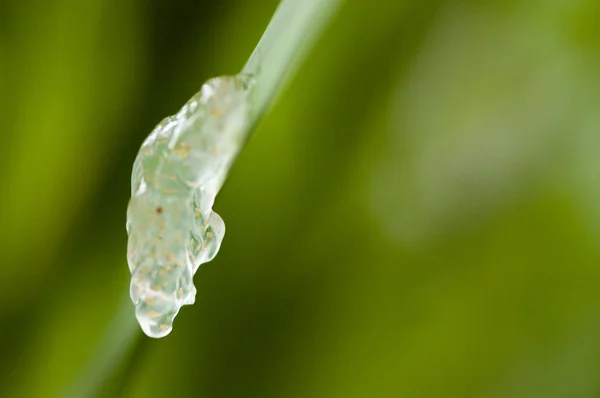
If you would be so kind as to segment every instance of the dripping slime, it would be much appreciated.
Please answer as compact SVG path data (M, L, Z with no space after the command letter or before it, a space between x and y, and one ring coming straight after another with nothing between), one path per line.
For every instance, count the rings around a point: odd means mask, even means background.
M131 199L127 210L128 262L131 275L130 295L135 307L136 318L145 334L156 339L171 333L173 321L182 306L194 303L196 290L192 279L199 266L213 259L219 250L225 231L224 221L212 208L215 199L237 154L244 143L249 129L249 88L253 79L242 75L213 78L204 84L199 92L186 103L178 113L165 119L155 128L142 145L133 166Z

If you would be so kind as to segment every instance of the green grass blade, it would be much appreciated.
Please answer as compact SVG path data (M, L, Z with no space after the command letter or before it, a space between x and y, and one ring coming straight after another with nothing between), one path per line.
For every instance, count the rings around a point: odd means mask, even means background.
M256 83L253 87L252 99L253 103L252 125L256 124L264 112L274 103L286 80L290 78L300 65L315 42L342 2L342 0L283 0L280 4L258 44L243 69L242 73L254 75ZM126 298L108 328L105 337L88 365L65 393L65 397L93 397L112 376L141 333L136 323L131 302Z
M275 100L280 89L295 72L342 2L342 0L283 0L280 4L258 44L241 72L254 75L256 79L256 85L254 89L253 98L256 119L258 119Z
M97 393L110 378L123 360L131 351L133 346L137 339L142 334L136 321L133 312L129 296L128 294L123 297L122 302L112 320L109 324L102 340L99 344L89 364L76 378L74 383L63 393L62 397L67 398L95 397Z

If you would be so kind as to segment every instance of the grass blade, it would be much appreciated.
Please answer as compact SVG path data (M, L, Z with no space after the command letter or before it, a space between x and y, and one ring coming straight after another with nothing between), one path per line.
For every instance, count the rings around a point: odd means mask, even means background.
M280 4L258 44L243 69L241 73L254 75L256 81L252 95L253 106L252 125L256 125L260 118L275 101L283 86L298 68L315 42L342 2L342 0L283 0ZM65 397L88 397L95 396L108 379L109 380L138 337L142 335L136 323L131 302L127 298L120 307L96 353L87 366L66 392Z

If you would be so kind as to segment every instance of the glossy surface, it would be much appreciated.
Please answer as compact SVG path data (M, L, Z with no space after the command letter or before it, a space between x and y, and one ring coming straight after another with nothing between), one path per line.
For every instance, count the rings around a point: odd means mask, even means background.
M144 142L134 163L132 177L132 197L127 212L128 260L131 276L130 296L136 308L136 316L143 331L150 337L163 337L170 333L173 321L182 306L195 303L196 290L192 278L199 266L213 259L218 251L225 232L224 222L212 208L216 196L238 151L243 144L248 122L248 90L249 78L237 76L213 78L203 85L201 91L188 101L176 115L164 119Z

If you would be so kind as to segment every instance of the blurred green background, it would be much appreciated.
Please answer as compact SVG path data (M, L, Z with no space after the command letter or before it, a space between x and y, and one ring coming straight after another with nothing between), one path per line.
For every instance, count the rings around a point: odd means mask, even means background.
M101 343L111 328L117 338L131 328L114 319L128 289L125 218L132 162L143 139L163 117L175 112L210 77L240 71L274 11L278 1L212 0L4 0L0 2L0 353L0 397L59 397L70 389L77 397L381 397L584 398L600 396L600 2L593 0L397 0L347 1L271 111L263 119L234 168L215 205L228 228L220 254L196 273L197 304L181 309L171 336L151 341L136 329L134 338L115 348L104 365L96 363L113 343Z

